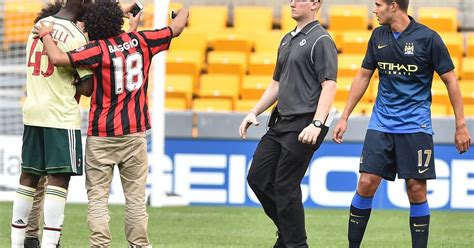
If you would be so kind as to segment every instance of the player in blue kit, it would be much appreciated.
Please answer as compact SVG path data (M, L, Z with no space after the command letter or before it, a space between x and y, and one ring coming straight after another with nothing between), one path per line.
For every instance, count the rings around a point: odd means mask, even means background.
M355 195L351 203L348 235L349 247L359 247L370 216L373 197L382 179L393 181L396 175L400 178L405 179L408 198L410 203L410 223L412 247L427 247L430 218L430 212L427 200L427 179L436 179L434 160L431 115L431 89L434 70L438 73L446 86L455 115L455 144L458 151L462 153L469 149L471 141L465 120L461 93L454 70L454 66L447 49L441 38L436 32L417 22L407 14L409 0L375 0L374 12L381 26L374 30L368 44L367 51L360 70L353 81L348 100L339 122L334 130L333 139L340 144L347 127L347 121L350 114L365 92L376 68L380 77L378 93L364 143L360 164L360 177Z

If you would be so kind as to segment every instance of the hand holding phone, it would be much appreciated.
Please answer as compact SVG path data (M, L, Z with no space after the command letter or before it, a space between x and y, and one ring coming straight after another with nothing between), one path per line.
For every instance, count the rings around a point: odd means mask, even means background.
M130 13L132 13L134 17L140 12L142 11L144 7L143 6L141 2L137 1L132 7L132 10L131 8Z

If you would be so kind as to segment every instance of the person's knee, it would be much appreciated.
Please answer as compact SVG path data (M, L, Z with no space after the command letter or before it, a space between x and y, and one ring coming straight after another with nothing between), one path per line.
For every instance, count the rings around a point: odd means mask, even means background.
M68 188L70 177L70 175L62 174L53 174L48 176L48 185L60 187L66 189Z
M418 203L422 202L426 200L426 185L423 183L411 183L407 185L407 192L409 199L411 203Z
M37 188L39 180L40 180L41 176L36 175L28 173L22 172L20 176L20 184L27 187L33 188Z
M374 195L378 185L376 180L370 177L360 177L357 190L358 194L364 197L370 197Z

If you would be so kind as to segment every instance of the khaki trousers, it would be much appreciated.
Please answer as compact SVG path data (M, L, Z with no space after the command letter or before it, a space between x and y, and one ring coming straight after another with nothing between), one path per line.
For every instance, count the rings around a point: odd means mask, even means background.
M26 228L26 238L40 238L40 227L41 217L43 213L44 190L46 186L47 182L47 176L42 176L39 181L34 195L34 199L31 211L28 217L28 224Z
M147 145L145 133L137 133L115 137L106 137L88 136L86 144L85 159L86 185L89 203L88 206L88 215L87 219L90 232L89 241L90 247L110 247L111 235L108 223L110 219L108 208L108 200L114 167L117 164L120 173L121 181L126 201L125 210L125 235L130 245L148 246L149 242L147 234L148 215L146 211L145 190L148 171L147 152Z

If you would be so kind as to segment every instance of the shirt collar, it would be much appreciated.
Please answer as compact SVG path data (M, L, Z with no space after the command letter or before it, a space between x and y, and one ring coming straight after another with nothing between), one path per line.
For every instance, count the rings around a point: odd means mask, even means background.
M319 20L314 20L316 21L313 21L305 25L301 31L299 33L305 34L306 35L317 26L321 24L320 23ZM292 32L296 31L296 26L292 31L291 33L294 33Z

